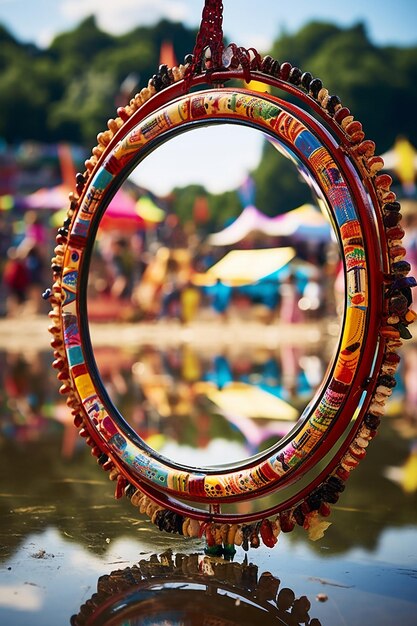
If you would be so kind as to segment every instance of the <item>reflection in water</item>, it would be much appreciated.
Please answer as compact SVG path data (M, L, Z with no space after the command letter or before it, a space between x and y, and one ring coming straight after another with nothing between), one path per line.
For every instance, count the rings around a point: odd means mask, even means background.
M88 275L87 310L94 354L103 383L114 405L137 433L152 447L173 461L184 462L193 452L199 455L198 466L224 463L224 448L213 443L219 441L235 442L227 457L229 463L244 459L269 447L288 433L312 397L333 354L341 324L335 300L335 281L341 270L340 255L336 241L331 238L331 226L319 210L306 205L295 221L302 221L305 233L291 234L281 228L265 230L266 217L258 212L247 197L248 205L241 214L252 215L250 228L227 243L220 237L207 237L214 225L207 215L202 222L197 219L184 225L172 213L151 229L140 229L126 237L117 229L100 228L92 252ZM100 330L93 322L130 320L127 349L100 356ZM156 331L158 345L165 342L165 350L144 346L143 332L149 332L149 325ZM316 345L307 345L305 326L314 331ZM296 339L296 345L290 345L284 334ZM118 342L117 331L113 331L113 344ZM317 218L322 227L317 231Z
M58 393L53 371L50 378L50 354L39 353L33 362L29 356L0 354L1 366L7 362L10 368L0 368L0 623L12 626L68 626L71 616L91 596L101 574L120 568L137 571L133 564L157 551L204 551L199 540L185 545L181 538L159 532L148 519L135 512L128 500L114 502L106 473L98 471L87 447L77 436L65 446L69 434L76 433L63 400ZM310 543L302 530L281 537L277 551L261 548L249 550L248 557L263 572L272 572L266 582L282 579L277 594L285 587L294 589L298 600L304 593L312 603L310 615L328 625L389 626L396 624L414 626L416 609L415 586L417 531L417 492L412 483L415 433L416 416L406 418L387 416L363 466L349 478L349 486L332 516L333 523L322 542ZM198 606L212 608L212 604L203 604L210 588L209 583L182 581L187 586L180 592L167 581L154 587L152 580L139 598L144 607L144 593L149 595L149 603L167 598L164 607L172 608L171 599L176 596L181 605L187 596L198 599ZM266 575L259 577L257 589L246 584L246 599L236 591L223 601L233 607L226 616L230 621L237 617L244 623L235 600L257 613L252 623L291 623L289 617L280 615L272 622L272 613L260 612L260 585ZM139 392L131 380L132 360L130 354L121 365L120 371L134 407ZM396 391L392 411L402 415L403 395ZM293 597L289 592L287 608L278 603L274 607L290 613ZM114 593L124 593L125 587L116 586L107 597L111 603ZM315 598L322 592L328 594L329 602L315 602ZM245 555L239 548L235 560L241 562ZM216 601L222 602L223 595L216 591ZM229 571L233 571L234 563L228 563ZM10 397L4 393L6 382Z
M276 349L258 348L249 352L238 347L199 351L197 346L188 343L163 349L147 346L139 348L135 351L113 351L111 358L106 349L96 348L96 360L105 386L114 404L143 439L156 450L178 462L190 461L190 455L199 457L196 465L211 465L224 461L224 446L217 444L226 440L230 447L227 458L230 462L245 458L266 448L288 433L310 400L322 378L326 363L326 355L317 356L317 345L292 346L286 345Z
M31 419L23 421L2 404L0 428L0 473L2 484L0 493L1 547L0 554L5 558L9 558L30 533L42 528L46 521L65 536L72 536L87 549L97 544L91 540L98 527L110 537L116 537L121 534L130 538L136 537L138 521L146 526L147 520L133 509L129 501L114 502L107 475L98 471L84 442L78 436L72 443L71 456L64 444L67 439L67 432L77 432L70 422L51 420L57 407L63 410L59 393L51 399L45 391L46 404L41 407L36 428ZM403 422L401 417L388 417L382 424L375 445L369 448L366 464L349 478L349 487L344 494L339 507L335 505L331 521L335 521L326 534L326 545L339 554L358 546L371 550L377 549L381 533L387 528L395 528L400 535L409 524L417 524L416 508L415 437L398 436L397 427ZM152 536L158 543L165 538L155 527ZM310 544L311 550L321 552L321 542ZM229 449L224 441L223 453L227 454ZM30 367L26 372L30 388ZM296 541L307 541L303 534ZM400 398L397 402L397 410L401 411ZM102 544L93 549L103 551ZM171 541L171 535L165 539Z
M63 397L58 393L55 374L51 367L51 354L47 352L0 352L0 435L17 442L37 441L55 432L61 432L60 426L64 425L64 432L61 445L61 451L64 457L68 458L73 455L78 436L72 422L72 417Z
M311 626L321 626L321 621L308 615L312 604L306 596L296 597L293 590L282 585L280 580L267 571L258 576L258 567L245 561L241 564L216 560L196 554L192 555L177 554L167 551L159 556L153 555L149 560L141 560L138 565L115 571L100 577L97 583L97 592L80 609L79 613L71 618L71 626L133 626L139 624L146 626L222 626L265 624L296 626L303 624Z
M50 371L51 355L47 352L31 352L27 350L24 354L19 352L0 352L0 432L5 436L16 441L38 440L50 426L48 418L53 418L60 422L64 422L69 419L68 410L65 401L57 392L54 372Z

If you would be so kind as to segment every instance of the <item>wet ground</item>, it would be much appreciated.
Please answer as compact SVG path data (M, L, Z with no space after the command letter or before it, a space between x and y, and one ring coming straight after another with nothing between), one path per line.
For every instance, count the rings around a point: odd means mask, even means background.
M0 623L8 626L121 625L157 625L306 624L312 626L415 626L417 610L417 431L415 419L404 417L404 389L399 385L390 410L362 465L352 474L346 491L333 510L330 527L322 540L312 543L300 528L287 535L283 534L273 551L263 547L245 552L239 547L232 563L204 558L204 545L198 540L189 541L160 532L126 500L114 501L113 487L74 432L56 388L48 351L0 350L0 479ZM258 349L246 365L235 351L206 353L204 358L183 348L169 349L136 348L112 353L111 367L107 350L98 351L98 360L107 386L117 404L124 397L124 408L136 427L146 430L157 448L174 440L179 454L195 448L217 454L245 455L266 444L253 429L245 433L213 411L205 421L203 432L191 426L184 417L190 409L190 390L197 379L224 384L224 376L247 384L266 383L297 409L297 397L305 403L314 386L313 365L320 370L324 365L306 341L303 351L295 350L297 371L290 389L282 378L282 362L288 363L288 351ZM152 400L150 379L159 381L169 411L155 423L155 403L148 412L134 410ZM173 430L168 412L180 417L181 429ZM171 383L183 392L180 399L171 395ZM160 440L164 430L168 440Z

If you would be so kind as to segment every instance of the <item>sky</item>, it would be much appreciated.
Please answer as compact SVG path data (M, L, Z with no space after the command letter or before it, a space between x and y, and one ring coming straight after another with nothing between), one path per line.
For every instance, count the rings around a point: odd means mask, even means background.
M362 20L367 26L369 35L376 44L392 43L402 45L417 44L417 2L413 0L351 0L347 3L330 0L296 0L290 4L277 0L223 0L224 10L223 28L226 35L240 45L266 49L273 39L283 30L294 32L307 22L316 19L330 21L346 27ZM196 27L200 22L204 0L118 0L112 3L101 0L0 0L0 22L8 26L19 39L35 42L40 45L48 45L55 34L72 29L77 23L88 15L95 14L100 27L115 34L126 32L139 24L151 24L161 18L184 22L189 26Z
M283 32L295 32L305 24L313 20L327 21L343 26L350 26L360 21L365 24L371 40L378 45L417 46L417 0L352 0L348 3L331 0L299 0L289 3L277 0L223 0L223 29L227 38L244 47L254 47L261 52L268 49L273 40ZM166 193L174 186L196 182L204 184L214 193L234 188L257 163L261 155L262 139L259 134L249 130L223 126L215 129L199 129L167 143L142 163L136 177L139 183L158 193ZM197 27L201 20L204 0L118 0L114 2L103 0L0 0L0 21L21 41L34 43L47 47L55 35L72 29L83 19L92 14L96 16L98 24L103 30L117 35L126 32L141 24L152 24L162 18L183 22L189 27ZM181 166L172 167L179 159ZM229 167L233 153L233 168ZM218 150L222 143L226 149Z

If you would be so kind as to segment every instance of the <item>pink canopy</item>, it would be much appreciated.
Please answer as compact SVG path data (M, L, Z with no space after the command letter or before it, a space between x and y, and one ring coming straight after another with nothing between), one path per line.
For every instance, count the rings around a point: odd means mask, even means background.
M138 213L136 206L137 199L122 189L119 189L109 204L100 223L100 230L112 231L131 232L139 230L145 227L145 221ZM67 199L61 206L61 210L55 212L50 223L56 227L62 224L67 214L68 198L68 191L67 193Z
M119 230L123 231L130 230L137 230L144 227L144 219L138 213L136 205L137 201L134 197L122 189L119 189L114 196L106 210L100 223L100 229L111 230Z
M331 227L329 222L319 209L313 205L305 204L287 213L274 217L268 217L252 205L246 207L234 222L221 231L210 236L207 241L213 246L227 246L232 245L243 239L252 232L260 232L269 236L287 236L296 238L321 241L330 239Z

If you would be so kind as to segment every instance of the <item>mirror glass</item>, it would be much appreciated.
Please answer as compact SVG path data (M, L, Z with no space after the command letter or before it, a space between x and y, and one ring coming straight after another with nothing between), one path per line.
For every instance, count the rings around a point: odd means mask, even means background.
M300 164L278 142L247 126L224 124L195 129L169 140L144 159L116 193L101 222L91 258L88 285L88 314L92 344L97 366L110 399L133 429L154 449L167 458L187 465L208 467L242 460L268 448L290 432L321 384L337 348L345 302L345 290L339 246L324 201Z

